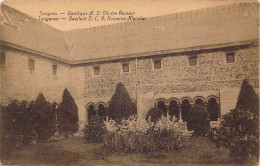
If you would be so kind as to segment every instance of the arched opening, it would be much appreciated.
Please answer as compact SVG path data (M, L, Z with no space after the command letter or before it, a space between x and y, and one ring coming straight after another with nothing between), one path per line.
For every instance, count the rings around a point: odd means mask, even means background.
M55 113L55 118L57 122L57 117L58 109L58 105L55 101L52 105L52 109Z
M195 100L195 104L200 105L204 105L204 103L202 99L200 98L199 98Z
M163 100L159 100L161 101L158 101L158 108L159 108L163 111L165 116L167 115L167 108L164 101Z
M169 113L171 121L173 118L174 115L177 119L176 119L178 122L179 118L179 111L178 104L176 100L171 100L170 102L169 109Z
M104 104L99 104L98 107L98 115L102 120L106 120L106 112Z
M52 105L52 109L55 110L59 109L58 108L58 105L55 101Z
M210 120L213 121L217 121L219 116L219 107L216 99L214 98L210 98L208 101L207 109L210 115Z
M28 102L24 100L21 102L21 106L22 110L27 110L28 106Z
M95 108L93 104L89 105L87 109L88 115L88 120L92 120L96 118L96 113Z
M182 102L181 111L182 119L185 123L187 120L187 116L189 111L191 107L190 101L188 99L184 99Z

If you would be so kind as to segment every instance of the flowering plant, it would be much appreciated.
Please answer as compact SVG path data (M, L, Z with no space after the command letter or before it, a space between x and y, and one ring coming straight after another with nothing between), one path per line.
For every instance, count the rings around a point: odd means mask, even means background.
M191 135L188 131L184 131L180 132L180 128L177 122L172 121L166 117L162 117L161 119L156 122L152 122L149 118L146 122L146 120L133 115L127 119L123 119L118 125L114 120L109 120L104 122L107 132L104 137L104 142L106 146L115 150L119 150L127 152L141 152L145 151L166 150L174 150L183 147L183 143L185 138Z

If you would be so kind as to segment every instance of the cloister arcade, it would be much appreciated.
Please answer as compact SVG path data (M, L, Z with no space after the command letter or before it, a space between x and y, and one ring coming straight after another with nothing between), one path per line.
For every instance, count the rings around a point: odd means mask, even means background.
M159 98L154 101L154 106L158 107L164 112L165 116L169 117L172 121L174 116L176 117L176 121L181 122L186 122L187 120L187 116L190 109L194 104L197 104L205 106L208 111L210 115L210 121L217 121L220 117L220 107L219 98L215 96L209 96L205 98L201 96L196 96L195 98L185 97L179 99L174 97L167 99L163 98ZM106 119L107 115L107 107L108 109L110 103L101 102L95 103L91 102L86 105L87 117L87 119L90 120L97 117L101 117L104 121Z
M193 105L197 104L205 106L210 115L210 121L218 121L218 118L220 118L220 105L218 97L214 96L210 96L205 99L204 97L198 96L192 99L188 97L184 97L180 99L174 98L167 99L163 98L159 98L155 100L154 105L160 108L165 114L165 116L169 116L171 120L172 118L173 120L173 116L175 116L179 122L186 122L187 120L187 116L190 109Z

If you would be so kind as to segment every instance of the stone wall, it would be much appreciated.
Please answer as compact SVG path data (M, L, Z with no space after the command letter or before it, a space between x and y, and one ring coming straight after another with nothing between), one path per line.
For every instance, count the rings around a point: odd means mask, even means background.
M117 82L123 82L132 98L136 100L136 92L141 95L151 92L154 94L154 100L162 97L167 100L175 96L180 102L182 98L190 98L192 103L195 96L201 96L205 99L211 95L216 96L219 100L219 94L223 88L226 89L235 88L240 89L243 79L247 78L254 88L259 88L258 73L259 69L258 52L258 46L242 47L227 48L189 53L183 53L161 56L162 64L162 69L159 70L153 69L153 58L139 58L137 61L137 73L136 70L136 59L129 60L130 64L130 73L122 73L121 69L122 67L121 62L112 62L100 63L101 69L101 75L97 76L93 76L93 65L89 65L85 66L85 80L83 93L86 103L90 102L97 103L101 101L107 103L113 95ZM231 51L235 53L235 63L226 63L226 51ZM188 56L194 56L194 55L198 57L198 62L196 66L189 66ZM229 108L227 102L225 108ZM233 102L230 107L234 105ZM235 99L238 96L234 96Z
M94 75L93 70L93 65L91 65L85 66L85 76L84 74L85 82L83 96L93 102L95 102L99 100L106 100L103 102L108 102L112 96L115 91L115 90L117 83L122 82L126 87L131 97L131 98L135 99L136 94L135 81L136 80L135 75L136 71L135 70L135 61L131 60L133 61L129 61L130 72L128 73L124 73L121 71L122 66L122 62L110 62L102 63L100 64L101 70L101 75Z
M234 106L243 78L247 78L254 88L259 88L258 73L259 69L258 52L258 46L251 46L249 47L242 47L219 49L189 53L183 53L153 56L156 58L161 58L162 62L162 69L158 70L153 69L153 57L103 62L96 64L89 64L72 66L28 53L11 49L6 49L6 65L0 69L1 79L1 102L4 106L14 99L31 101L36 99L37 96L41 91L49 102L61 102L62 93L64 88L68 88L74 98L79 109L79 115L80 121L86 121L87 117L86 111L86 107L89 103L93 103L97 109L98 103L103 102L106 106L114 93L117 83L122 82L126 87L132 99L139 102L138 96L148 97L150 102L153 97L153 104L159 99L163 99L168 105L171 98L175 98L180 103L183 98L189 98L192 103L197 96L201 97L206 101L209 96L214 96L219 99L234 88L236 89L236 95L229 95L232 99L224 101L220 99L220 105L224 113ZM235 51L236 63L226 63L226 51ZM198 64L195 66L189 66L188 56L194 56L195 54L198 58ZM35 71L28 70L28 58L35 59ZM93 65L100 65L101 69L101 75L97 76L93 74ZM126 73L122 72L122 63L129 62L130 66L130 72ZM52 74L52 64L58 64L57 76ZM144 94L153 94L153 96L147 96Z
M248 78L254 87L258 87L258 71L259 67L258 54L258 47L250 47L252 48L247 48L235 50L236 62L234 63L226 63L226 57L225 52L220 50L212 52L206 52L197 54L198 58L198 66L189 66L188 57L184 54L173 56L169 56L162 59L163 70L153 70L151 65L152 61L151 59L138 60L138 82L139 92L153 91L155 95L162 93L175 93L186 92L218 90L223 87L227 88L234 87L240 87L241 83L244 78Z
M6 55L6 62L5 66L1 66L0 72L1 78L1 104L6 105L15 99L19 101L25 100L29 102L36 99L37 95L42 92L46 99L47 100L52 103L55 102L61 102L63 90L67 87L71 92L71 70L70 66L50 59L45 58L21 51L19 51L12 49L5 49L4 51ZM28 58L35 60L35 70L33 71L29 70L28 63ZM52 64L57 64L57 75L53 75L52 68Z
M85 113L86 111L86 106L87 102L85 98L83 96L83 92L82 94L84 87L85 80L84 73L84 67L80 66L81 67L72 67L71 70L71 76L72 82L71 80L72 85L72 89L71 94L75 100L76 103L78 107L79 119L81 121L86 121L87 118Z

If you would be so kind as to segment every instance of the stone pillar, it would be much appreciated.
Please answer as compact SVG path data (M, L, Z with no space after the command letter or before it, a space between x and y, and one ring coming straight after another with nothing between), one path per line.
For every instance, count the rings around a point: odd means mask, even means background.
M221 101L217 100L218 112L218 124L220 124L221 120L221 115L220 102Z
M181 114L181 105L178 105L179 114L179 118L178 122L183 122Z
M169 106L171 105L168 104L166 105L167 111L166 117L169 119L170 119L169 110Z
M148 92L143 94L138 94L137 109L137 114L138 118L145 118L149 110L154 107L154 101L153 103L154 98L154 94L152 92Z

